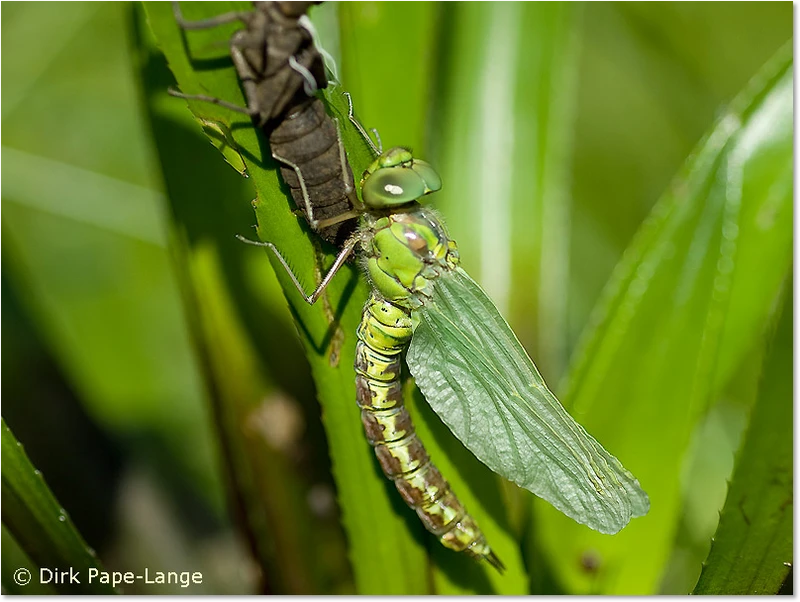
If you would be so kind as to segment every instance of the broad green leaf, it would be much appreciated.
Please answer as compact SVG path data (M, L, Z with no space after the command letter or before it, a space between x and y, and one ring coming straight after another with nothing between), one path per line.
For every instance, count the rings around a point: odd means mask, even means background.
M251 230L253 190L237 171L243 169L241 156L226 141L226 132L216 124L206 124L204 130L234 169L228 166L208 143L182 102L166 94L173 80L162 54L156 49L142 15L133 34L137 42L137 67L141 70L146 105L170 203L170 244L195 349L201 364L220 444L222 463L239 526L261 568L261 591L300 594L319 593L340 587L349 577L342 533L315 515L307 501L315 475L297 473L293 457L314 431L310 427L304 437L304 400L312 398L312 417L317 411L310 383L292 376L307 370L302 351L293 334L289 310L260 302L257 292L265 286L249 281L259 279L273 287L275 296L283 297L264 256L233 239L233 233ZM314 538L322 549L331 549L331 561L309 563L302 543ZM327 450L309 456L316 462L325 457ZM243 324L250 318L256 326L248 329Z
M407 358L408 365L427 401L468 449L495 472L538 495L575 520L604 533L617 533L634 517L646 514L650 503L635 478L572 418L549 390L522 346L485 293L461 268L437 278L432 296L416 313L419 319Z
M672 542L680 510L680 471L690 434L710 403L714 401L735 367L750 351L767 321L791 261L792 119L792 83L790 54L786 48L765 67L722 116L713 131L703 141L652 213L616 270L576 357L563 398L575 417L634 472L651 498L652 512L612 539L580 528L539 503L534 529L561 581L573 592L646 594L655 591Z
M744 443L739 453L737 464L710 553L693 593L701 595L746 595L778 593L790 573L793 560L793 403L793 302L791 293L784 300L782 315L765 361L760 390Z
M78 573L77 584L71 581L55 584L59 593L84 594L111 594L116 593L111 586L100 582L99 571L103 570L93 550L87 546L64 509L60 505L47 486L40 472L31 464L22 448L3 420L1 437L2 445L2 525L13 537L19 547L37 568L66 570L73 569ZM18 592L20 575L10 571L12 567L3 563L2 585ZM27 577L38 583L39 575L37 571ZM90 570L95 571L94 578L90 580Z
M407 594L428 592L425 575L425 554L416 536L422 529L413 513L406 509L390 482L384 479L363 433L356 406L353 365L356 329L367 290L353 265L342 270L316 305L310 308L300 297L274 256L268 254L283 286L306 351L322 409L344 525L350 541L350 555L359 593ZM322 250L307 226L292 213L293 205L282 189L274 162L265 152L269 144L253 127L247 118L208 103L190 102L191 110L200 121L219 123L223 131L232 133L232 144L239 150L258 199L256 209L259 237L277 245L310 291L330 263L333 249ZM225 40L236 26L182 33L173 19L169 4L147 3L150 24L182 91L208 94L244 105L236 74L226 56ZM340 90L325 92L329 110L337 115L354 174L361 173L372 158L364 143L347 119L347 106ZM235 9L248 9L247 3L182 4L186 18L199 19ZM384 579L384 568L398 562L407 568L398 579ZM200 68L204 60L214 65L213 69ZM376 536L375 525L380 525L380 536Z
M774 53L793 35L792 7L787 4L739 3L722 4L702 3L585 3L579 77L579 96L575 123L575 145L572 196L568 335L567 346L571 352L586 324L610 275L638 229L703 135L709 131L722 110Z

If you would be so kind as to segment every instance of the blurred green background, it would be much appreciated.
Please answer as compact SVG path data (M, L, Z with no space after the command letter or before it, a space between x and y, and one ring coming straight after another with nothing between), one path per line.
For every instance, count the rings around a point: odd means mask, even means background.
M172 83L161 59L144 53L141 40L149 35L138 4L104 3L2 3L2 267L3 417L76 525L109 569L136 571L143 567L204 572L202 587L128 586L126 593L353 592L355 587L311 375L281 289L265 257L237 243L232 235L251 231L253 191L207 142L183 103L163 93ZM352 91L362 122L379 129L385 146L408 145L443 171L445 187L433 200L459 244L466 269L490 292L551 385L559 383L611 275L649 212L727 104L792 36L791 3L595 3L567 5L396 3L325 4L311 12L325 47L335 56L344 89ZM680 499L671 509L668 543L641 583L592 582L592 546L583 550L583 578L541 562L541 574L531 576L533 590L687 594L693 588L710 545L757 384L765 347L750 344L712 409L700 408L680 459ZM255 401L238 422L251 457L260 456L273 491L230 477L237 452L219 443L224 417L214 402L213 358L198 350L192 325L198 319L185 283L188 272L218 319L217 351L237 358L230 386L247 389ZM170 163L183 174L179 184L193 192L192 203L168 203L175 180L165 185L161 166ZM267 500L262 517L255 520L232 491L252 489ZM531 519L509 493L509 520L521 534ZM3 553L12 553L17 543L3 528ZM628 465L635 449L610 448ZM191 260L174 250L190 238ZM660 458L637 457L635 464L659 463Z

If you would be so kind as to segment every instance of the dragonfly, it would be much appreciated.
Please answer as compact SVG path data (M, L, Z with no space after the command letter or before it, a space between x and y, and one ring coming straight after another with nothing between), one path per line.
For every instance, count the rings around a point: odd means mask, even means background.
M324 104L314 93L329 85L323 57L314 42L314 33L305 12L317 2L254 2L254 10L226 13L202 20L192 21L184 18L178 2L173 2L173 12L180 27L186 30L206 29L237 21L245 26L234 33L229 43L231 58L240 80L247 102L246 108L211 96L170 91L173 96L216 104L251 117L255 125L268 137L272 156L279 163L282 176L296 205L310 226L321 238L338 247L354 232L362 209L355 188L353 174L347 161L337 121L327 115Z
M363 208L358 229L345 243L329 271L312 293L308 294L277 247L268 241L252 243L272 250L306 302L313 305L350 255L355 254L372 287L358 327L355 363L356 394L366 435L386 476L393 481L401 496L443 545L503 570L503 566L474 520L430 458L416 432L403 401L402 384L404 361L427 402L450 430L480 461L498 474L541 497L573 519L603 533L613 534L649 510L649 499L634 476L574 420L549 389L534 364L487 294L460 266L458 249L441 219L421 202L443 185L432 165L415 158L408 149L397 147L379 154L359 181Z
M248 100L246 109L212 97L177 95L213 102L250 115L256 125L269 135L274 157L290 169L281 170L311 227L341 249L329 271L309 296L277 247L269 242L242 241L272 249L306 303L315 304L342 265L355 254L373 286L358 328L355 363L357 401L365 431L384 473L394 482L401 496L416 512L426 528L447 547L504 569L479 527L435 465L416 434L402 396L403 369L406 365L429 404L460 441L493 471L544 498L571 518L603 533L618 533L632 518L647 513L650 502L634 477L570 416L547 387L533 363L486 293L460 268L456 243L450 239L440 218L420 203L442 185L434 168L401 147L384 152L375 145L353 115L352 101L348 117L377 156L360 180L361 200L353 194L352 175L335 125L339 161L320 152L304 163L276 153L275 135L284 125L298 123L303 109L321 102L311 96L327 82L313 72L317 54L304 42L287 46L268 23L282 19L283 3L256 3L256 12L226 14L202 22L187 22L175 9L178 21L185 29L210 27L238 19L247 26L231 39L231 54ZM311 194L306 182L319 172L330 173L342 166L335 190ZM272 71L257 61L275 41L284 51L277 67L289 80L272 79ZM305 147L328 150L318 139L330 140L330 129L310 128ZM342 191L349 202L318 220L313 211L325 206ZM328 237L325 228L348 222L358 215L360 223L343 240L344 229ZM266 102L281 95L295 100L284 105Z

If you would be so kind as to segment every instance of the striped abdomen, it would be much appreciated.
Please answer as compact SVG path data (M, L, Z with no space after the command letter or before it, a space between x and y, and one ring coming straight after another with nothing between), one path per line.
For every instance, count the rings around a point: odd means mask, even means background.
M358 332L355 363L357 399L366 433L386 476L393 480L402 497L417 513L428 531L436 535L445 546L456 551L465 551L473 557L485 559L498 568L503 566L492 552L474 519L468 514L436 467L432 463L423 445L417 437L409 414L403 403L402 387L400 377L403 351L409 343L412 335L411 319L408 311L372 294L365 306Z
M314 220L321 222L340 217L353 211L353 200L355 196L352 172L347 162L343 160L336 125L326 113L323 104L319 99L312 97L298 107L268 133L273 154L290 162L299 169L311 206ZM354 230L357 222L354 217L321 228L317 231L323 239L340 247ZM309 220L300 180L292 167L280 164L281 175L289 187L295 204Z

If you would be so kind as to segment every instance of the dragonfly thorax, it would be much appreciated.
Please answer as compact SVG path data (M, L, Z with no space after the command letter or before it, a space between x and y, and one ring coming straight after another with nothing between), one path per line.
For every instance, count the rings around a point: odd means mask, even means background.
M406 307L413 307L420 303L419 295L429 296L434 282L442 270L450 269L459 261L454 242L449 239L440 221L428 210L420 208L412 212L403 212L372 219L367 223L368 241L365 256L366 270L375 287L385 299Z

